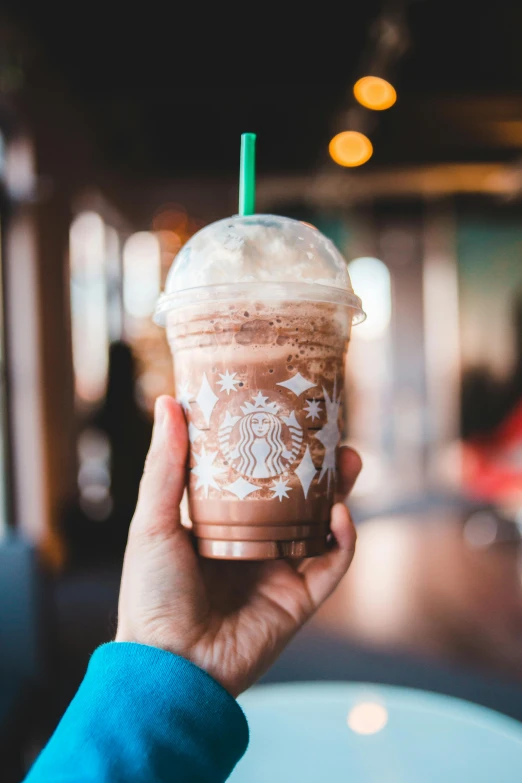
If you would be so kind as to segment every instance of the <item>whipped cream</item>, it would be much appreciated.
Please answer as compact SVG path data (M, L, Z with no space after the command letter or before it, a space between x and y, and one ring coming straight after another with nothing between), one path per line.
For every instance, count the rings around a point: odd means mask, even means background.
M347 269L346 263L334 244L319 231L308 224L285 217L270 215L254 215L250 216L235 216L214 223L197 232L183 247L176 257L167 278L165 294L171 294L195 287L233 283L301 283L318 284L353 291Z

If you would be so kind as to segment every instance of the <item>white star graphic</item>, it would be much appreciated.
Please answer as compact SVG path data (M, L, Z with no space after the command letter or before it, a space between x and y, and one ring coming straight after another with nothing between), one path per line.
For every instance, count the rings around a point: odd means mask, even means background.
M189 439L191 443L193 443L203 436L203 432L199 429L190 421L188 429Z
M332 398L330 398L323 386L324 397L326 409L327 422L319 432L315 433L315 437L322 443L325 449L325 454L319 478L320 482L325 474L328 474L327 480L328 492L330 488L331 479L335 477L336 465L336 450L340 437L340 431L338 423L339 412L341 403L341 394L337 398L336 386L335 382Z
M215 406L219 399L215 394L208 380L206 373L204 373L200 389L196 398L198 404L208 427L210 424L210 418Z
M281 477L279 480L274 482L269 489L272 489L274 493L271 499L278 498L281 503L284 496L286 498L290 497L287 492L292 490L292 488L288 486L288 482L284 481Z
M247 496L261 488L251 483L241 477L231 484L224 487L224 489L236 495L240 500L244 500Z
M221 379L221 380L216 383L221 386L221 392L226 391L228 396L230 393L230 391L236 392L235 384L239 384L239 380L236 380L236 373L229 374L228 368L224 374L219 374Z
M309 448L307 444L303 458L295 472L301 483L303 489L305 500L307 497L311 484L317 475L317 471L311 457Z
M200 455L193 451L197 464L191 471L197 476L196 490L203 486L206 498L208 498L208 490L210 486L220 491L222 490L215 480L215 476L222 474L224 470L212 465L218 453L219 452L210 452L207 454L203 445Z
M188 383L183 383L185 384L180 384L178 389L177 400L182 406L186 412L190 412L190 401L191 395L188 389Z
M254 402L257 407L264 407L264 406L268 400L268 396L263 396L263 394L259 391L257 395L253 398Z
M305 378L299 372L287 381L276 384L283 387L288 389L293 392L296 396L300 396L304 392L309 389L317 385L316 383L309 381Z
M311 400L307 402L307 407L303 407L307 414L306 418L312 418L312 422L316 418L320 418L321 407L320 406L320 402L315 400Z

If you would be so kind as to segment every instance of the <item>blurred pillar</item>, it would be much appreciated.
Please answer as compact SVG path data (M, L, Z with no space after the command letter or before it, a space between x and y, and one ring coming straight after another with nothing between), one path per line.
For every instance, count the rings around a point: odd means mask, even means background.
M48 502L46 490L42 388L39 291L37 266L38 256L34 216L31 208L23 207L17 210L11 219L6 240L6 265L5 276L7 339L7 347L9 359L9 392L12 441L13 507L17 525L21 532L33 541L41 542L48 528Z
M71 106L71 98L61 80L52 71L41 52L36 51L23 90L17 97L17 113L23 120L23 132L31 141L34 152L34 187L16 219L22 221L19 227L13 224L14 238L26 237L13 246L6 260L6 277L11 279L12 290L6 292L9 308L10 342L13 384L11 392L12 414L14 429L16 514L19 527L37 543L49 562L58 568L65 556L59 532L63 512L74 491L76 483L76 442L67 254L72 201L75 193L91 181L93 174L89 135ZM22 262L31 285L24 285L24 276L17 267ZM20 249L24 242L31 246L24 255Z
M48 554L57 566L63 560L64 554L58 532L65 505L69 502L76 485L76 422L74 408L74 388L72 358L69 293L68 250L69 232L71 216L69 198L63 193L39 206L37 214L39 288L40 310L40 330L44 337L41 354L43 406L45 426L45 447L49 522L48 529L48 541L53 544Z
M6 301L8 329L7 334L10 365L10 403L13 449L14 505L17 524L22 533L39 545L47 559L54 566L60 565L64 555L58 533L58 525L64 502L74 477L74 461L71 454L71 435L74 430L72 384L68 314L66 303L64 264L68 233L68 211L58 209L54 205L23 206L13 216L7 239Z

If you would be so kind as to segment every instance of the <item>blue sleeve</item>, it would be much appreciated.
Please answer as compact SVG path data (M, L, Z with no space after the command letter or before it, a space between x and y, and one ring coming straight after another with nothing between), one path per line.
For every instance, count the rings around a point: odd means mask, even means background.
M113 642L98 648L93 655L83 682L52 737L27 776L26 783L182 783L215 783L225 781L245 751L248 743L248 726L240 707L227 691L205 672L187 660L156 648L138 644Z

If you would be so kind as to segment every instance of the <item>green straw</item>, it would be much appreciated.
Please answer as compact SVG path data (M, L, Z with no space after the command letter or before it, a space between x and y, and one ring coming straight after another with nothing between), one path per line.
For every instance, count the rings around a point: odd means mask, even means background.
M252 133L242 133L241 138L240 169L239 196L239 214L243 216L251 215L255 213L255 154L256 134Z

